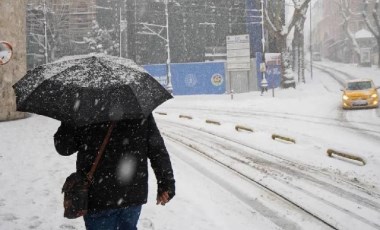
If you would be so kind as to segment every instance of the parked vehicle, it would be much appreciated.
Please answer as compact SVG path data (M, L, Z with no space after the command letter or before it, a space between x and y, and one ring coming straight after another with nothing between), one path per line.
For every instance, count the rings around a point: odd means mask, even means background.
M313 62L314 61L322 61L321 56L322 55L318 52L314 52L312 55Z
M377 108L379 103L379 96L377 91L380 87L375 86L372 80L368 79L358 79L354 80L347 81L344 90L343 88L342 105L343 109L362 108Z

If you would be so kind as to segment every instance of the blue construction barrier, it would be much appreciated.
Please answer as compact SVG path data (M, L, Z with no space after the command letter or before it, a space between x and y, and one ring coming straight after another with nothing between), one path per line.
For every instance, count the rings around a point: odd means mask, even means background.
M270 54L266 54L266 79L268 83L268 89L276 88L280 86L281 80L281 64L280 59L279 60L275 59L271 61L269 57L276 55L281 55L279 54L274 54L268 53ZM263 78L262 73L261 71L260 73L260 64L262 61L262 53L258 52L256 54L257 75L257 82L260 89L261 87L261 82Z
M204 63L177 63L171 64L172 83L174 95L185 95L208 94L221 94L225 93L225 71L224 62L206 62ZM167 68L165 64L158 64L154 65L144 65L143 67L157 80L164 86L167 84L167 79L166 74Z

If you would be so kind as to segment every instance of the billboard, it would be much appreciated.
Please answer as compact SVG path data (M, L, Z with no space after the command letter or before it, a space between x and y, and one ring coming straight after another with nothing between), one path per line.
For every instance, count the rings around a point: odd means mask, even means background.
M227 67L228 71L249 71L250 69L250 44L249 35L245 34L245 35L226 36L227 52Z

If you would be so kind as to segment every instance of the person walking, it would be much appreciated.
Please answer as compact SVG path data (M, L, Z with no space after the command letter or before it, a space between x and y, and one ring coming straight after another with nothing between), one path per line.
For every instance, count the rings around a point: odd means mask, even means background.
M153 115L151 113L148 118L140 119L128 119L116 121L107 146L95 172L93 182L89 188L88 211L84 218L85 225L87 230L135 230L141 211L142 205L147 203L148 187L148 159L149 159L157 180L157 205L165 205L175 196L175 181L170 158L163 139L156 125ZM54 142L57 152L65 157L77 152L76 168L77 172L89 173L97 152L112 122L93 124L77 127L62 122L54 136Z

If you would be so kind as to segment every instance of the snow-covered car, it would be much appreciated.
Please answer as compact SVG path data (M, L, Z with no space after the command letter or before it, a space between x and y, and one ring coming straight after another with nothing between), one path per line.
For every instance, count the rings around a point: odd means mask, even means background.
M318 52L314 52L312 55L313 62L314 61L321 61L322 59L321 58L321 54Z
M342 105L343 109L362 108L377 108L379 103L379 96L377 91L380 87L375 86L372 80L368 79L356 79L347 81L344 90L343 88Z

